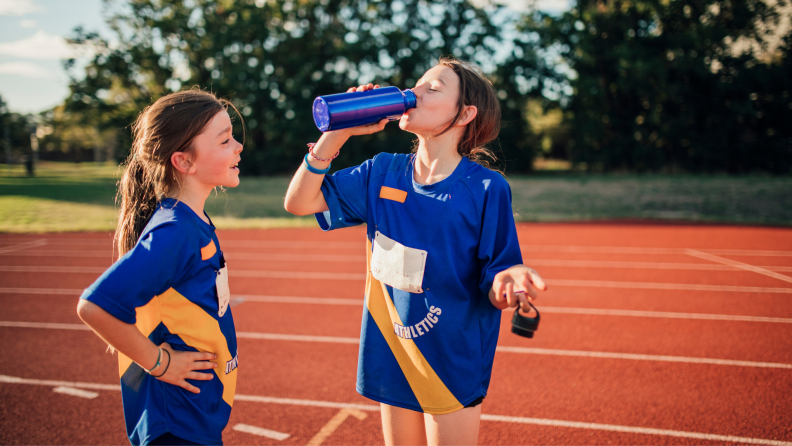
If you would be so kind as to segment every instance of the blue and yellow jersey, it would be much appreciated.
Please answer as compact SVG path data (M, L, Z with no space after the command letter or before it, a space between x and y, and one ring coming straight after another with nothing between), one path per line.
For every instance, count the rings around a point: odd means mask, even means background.
M162 382L149 375L129 358L119 353L119 371L127 432L132 444L144 444L167 432L199 444L222 444L221 434L229 419L236 387L238 357L234 324L230 309L220 312L216 288L216 279L223 260L214 226L203 221L186 204L164 198L148 223L135 247L124 255L84 292L81 298L92 302L123 322L133 324L156 345L167 341L175 350L216 353L218 368L199 372L217 374L211 381L189 381L201 390L200 394L193 394L180 387Z
M367 223L367 276L357 379L357 392L376 401L425 413L442 414L453 412L486 395L491 375L501 316L488 297L495 274L522 262L513 215L509 185L501 175L464 158L450 177L432 185L421 185L413 181L413 156L383 153L362 164L325 177L322 189L329 211L315 215L324 231Z

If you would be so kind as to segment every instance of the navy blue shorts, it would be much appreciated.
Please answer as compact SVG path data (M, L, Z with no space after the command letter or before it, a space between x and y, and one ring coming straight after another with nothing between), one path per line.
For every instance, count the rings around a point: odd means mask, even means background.
M482 397L479 397L464 407L467 408L476 407L482 403L484 399L484 396L480 396Z
M186 445L184 446L200 445L200 443L196 443L176 436L171 433L166 433L151 441L148 445L160 445L179 446Z

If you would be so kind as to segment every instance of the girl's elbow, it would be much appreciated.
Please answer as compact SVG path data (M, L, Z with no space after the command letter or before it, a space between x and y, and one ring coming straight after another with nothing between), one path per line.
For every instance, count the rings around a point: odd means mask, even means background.
M294 215L301 216L303 215L299 213L299 208L296 204L292 202L287 199L284 203L284 209L288 212Z
M85 323L89 325L91 320L95 313L95 309L96 305L84 299L80 299L77 306L77 313L81 320Z
M301 203L286 199L284 203L284 207L286 211L294 215L299 216L304 216L312 214L305 206L299 205Z

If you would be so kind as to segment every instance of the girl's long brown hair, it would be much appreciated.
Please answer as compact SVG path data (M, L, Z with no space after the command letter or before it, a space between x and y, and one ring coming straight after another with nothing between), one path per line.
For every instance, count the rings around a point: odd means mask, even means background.
M180 188L179 179L170 159L174 152L188 152L192 150L192 142L217 113L231 107L236 111L232 103L204 91L195 89L171 94L158 99L155 103L143 110L133 125L133 142L116 197L116 202L120 207L114 240L120 257L134 247L147 223L155 211L159 200L178 193Z
M500 105L494 87L478 67L470 63L459 60L453 57L441 57L436 64L452 68L459 78L459 97L456 115L446 128L436 136L439 136L451 130L457 122L461 119L465 106L474 106L478 109L476 117L466 125L463 135L457 146L457 150L460 155L491 169L490 160L497 163L497 157L486 145L496 139L499 133L501 124L501 114Z

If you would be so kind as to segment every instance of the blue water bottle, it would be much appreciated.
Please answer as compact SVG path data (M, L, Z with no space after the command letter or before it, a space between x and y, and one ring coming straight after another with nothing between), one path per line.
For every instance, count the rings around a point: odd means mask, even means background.
M323 132L342 129L379 122L383 119L395 120L400 118L406 111L416 106L416 96L411 90L407 89L403 91L396 87L386 87L366 91L335 94L317 97L313 104L313 115L315 123L319 130Z

